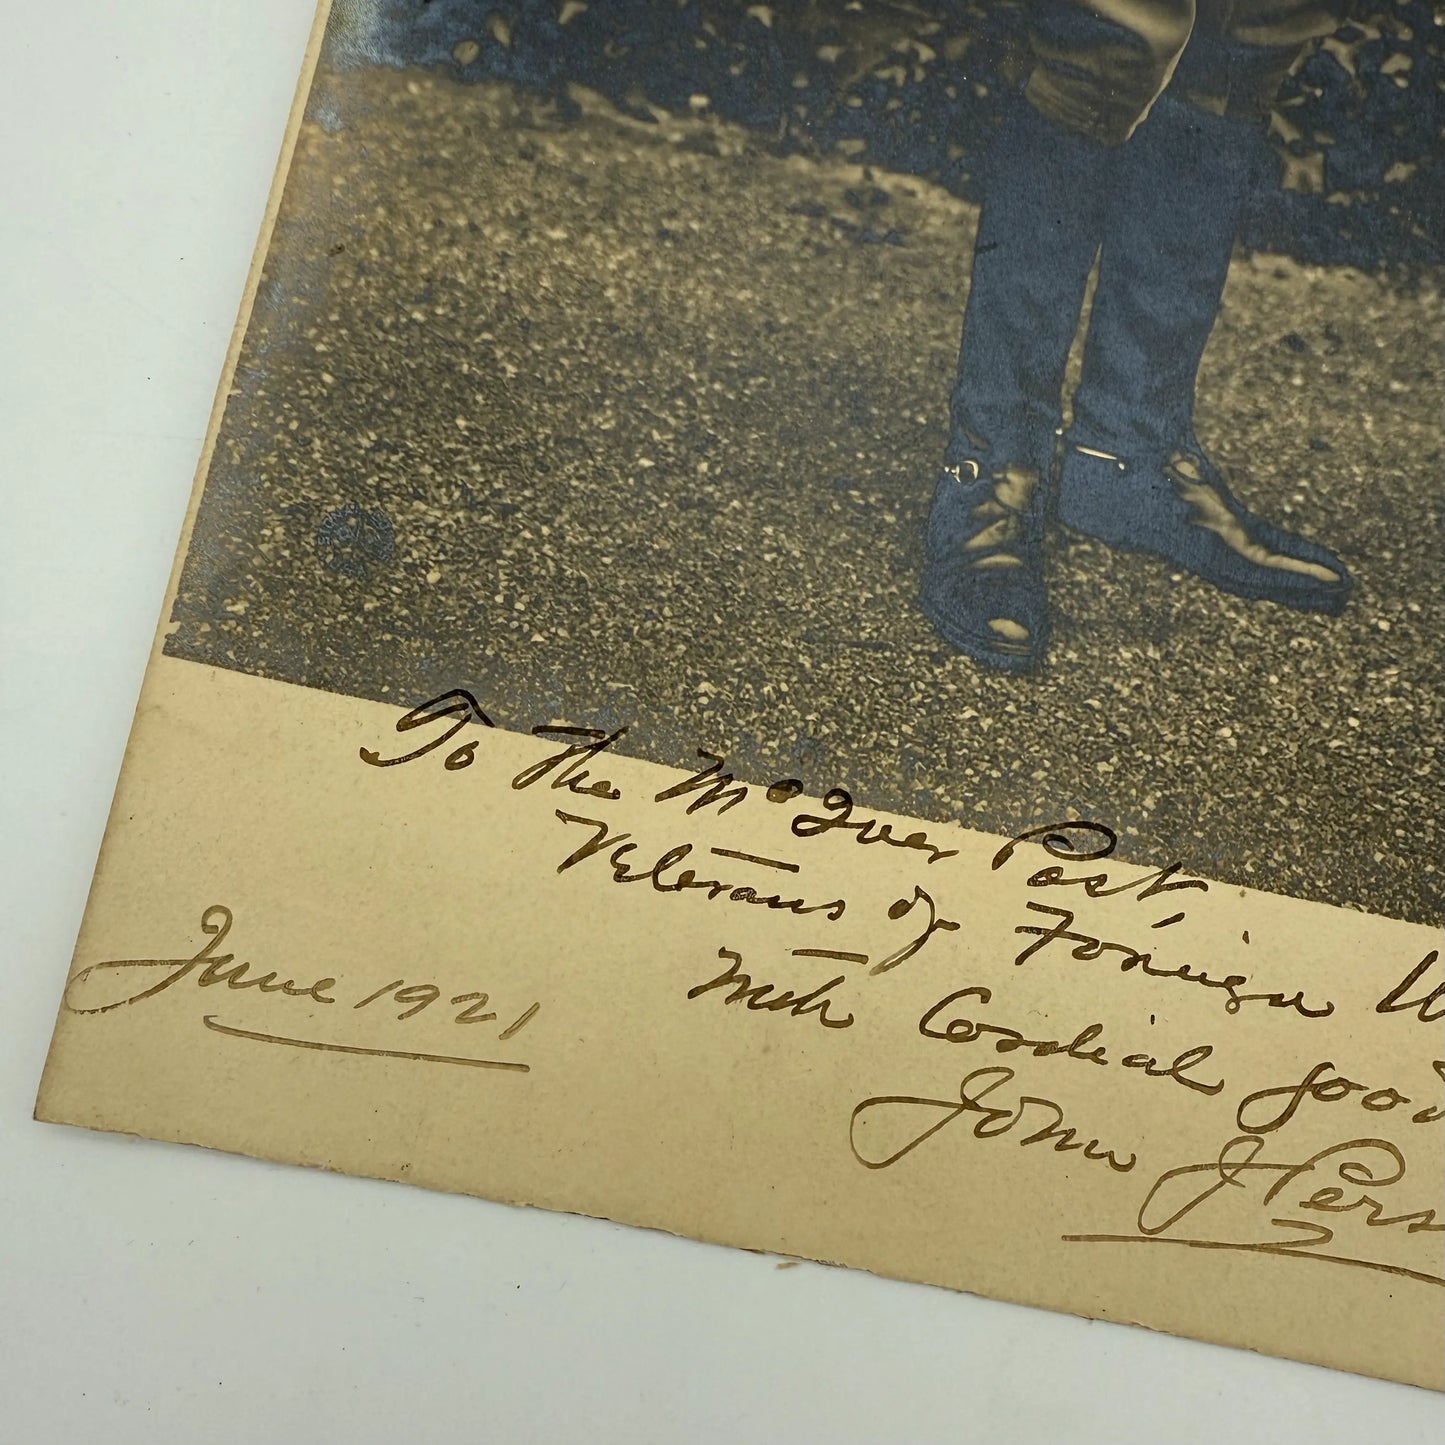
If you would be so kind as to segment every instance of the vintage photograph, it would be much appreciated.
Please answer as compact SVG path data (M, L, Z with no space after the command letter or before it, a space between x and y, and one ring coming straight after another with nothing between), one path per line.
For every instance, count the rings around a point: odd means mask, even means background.
M336 0L190 543L165 646L171 656L406 708L462 686L506 729L560 722L626 731L620 751L688 770L719 763L742 780L798 779L811 796L843 785L865 806L1012 836L1050 820L1092 819L1118 831L1120 857L1416 922L1441 923L1445 420L1440 285L1445 213L1445 26L1426 0L775 0Z

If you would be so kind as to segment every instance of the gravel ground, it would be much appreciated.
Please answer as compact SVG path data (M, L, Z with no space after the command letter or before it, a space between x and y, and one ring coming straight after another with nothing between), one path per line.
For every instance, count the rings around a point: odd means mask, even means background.
M465 684L506 727L557 719L632 726L625 750L683 766L705 745L748 780L798 774L815 794L842 781L867 805L1004 832L1079 813L1116 826L1123 856L1185 865L1228 881L1437 924L1442 916L1442 362L1438 290L1259 255L1237 259L1202 378L1199 429L1257 507L1336 546L1357 573L1356 599L1338 620L1236 601L1150 560L1059 538L1050 565L1057 634L1048 671L1033 679L990 676L947 649L915 609L922 531L944 429L976 212L923 181L769 152L765 139L699 117L644 125L589 101L569 120L538 96L380 68L319 76L182 580L168 652L189 659L402 705Z

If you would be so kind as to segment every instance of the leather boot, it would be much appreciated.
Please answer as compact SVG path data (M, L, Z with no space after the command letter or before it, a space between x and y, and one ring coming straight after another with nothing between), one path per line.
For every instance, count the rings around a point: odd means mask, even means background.
M1256 517L1232 492L1219 468L1210 462L1194 435L1192 417L1198 368L1216 317L1243 209L1260 155L1257 126L1204 112L1166 93L1120 153L1118 185L1103 247L1080 384L1061 469L1057 512L1064 525L1122 548L1154 553L1233 594L1333 613L1342 608L1352 586L1348 571L1331 551Z
M919 605L947 642L987 666L1013 671L1028 671L1042 658L1048 638L1042 548L1047 491L1060 419L1063 376L1102 229L1111 152L1042 117L1023 101L1015 101L991 146L951 411L950 438L929 521Z
M1044 498L1039 469L1011 463L984 475L975 462L947 465L936 485L926 536L927 563L920 582L920 607L946 641L975 660L1001 671L1033 671L1046 652L1048 637L1047 601L1043 575Z

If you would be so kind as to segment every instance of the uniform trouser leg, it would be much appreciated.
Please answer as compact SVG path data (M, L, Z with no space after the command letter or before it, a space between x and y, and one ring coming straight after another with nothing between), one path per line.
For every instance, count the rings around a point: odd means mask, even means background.
M1167 95L1158 102L1121 153L1114 200L1100 258L1100 270L1087 335L1082 380L1074 396L1073 443L1143 461L1158 462L1190 436L1197 373L1216 318L1241 217L1257 166L1258 132L1252 122L1213 115Z
M1024 91L1034 107L1064 128L1108 146L1122 145L1133 133L1171 79L1193 31L1200 3L1208 8L1210 0L1058 0L1036 0L1028 7L1034 64Z
M1074 399L1074 441L1132 458L1159 460L1190 435L1196 375L1215 320L1242 216L1265 159L1262 121L1280 80L1299 51L1298 38L1333 28L1331 9L1315 0L1200 1L1194 29L1172 72L1172 83L1120 149L1086 348L1083 379Z
M1064 372L1103 228L1112 153L1092 141L1063 130L1022 102L1015 101L996 136L987 161L985 189L952 401L948 462L1014 463L1047 470L1060 417Z
M1172 72L1193 23L1194 0L1037 0L1030 24L1037 62L1022 102L1014 101L991 147L984 175L985 191L951 409L950 463L968 458L1048 469L1060 417L1063 376L1088 280L1113 204L1117 144L1147 111Z
M1063 126L1107 144L1122 144L1133 134L1166 87L1211 113L1263 120L1285 73L1301 47L1333 31L1348 8L1349 0L1031 0L1027 6L1034 63L1025 91L1036 108Z
M1187 428L1197 370L1218 306L1230 254L1260 153L1260 121L1300 44L1333 28L1339 0L1032 0L1029 10L1033 63L1022 104L1003 126L992 150L953 400L950 461L977 454L980 440L994 457L1046 467L1052 431L1058 424L1063 373L1095 253L1103 251L1079 408L1088 420L1080 432L1098 446L1161 445L1162 434Z

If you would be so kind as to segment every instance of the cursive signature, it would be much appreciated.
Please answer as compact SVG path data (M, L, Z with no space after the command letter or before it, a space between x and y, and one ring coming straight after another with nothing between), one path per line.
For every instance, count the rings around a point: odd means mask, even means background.
M1135 1234L1073 1234L1062 1236L1068 1242L1109 1243L1159 1243L1310 1258L1445 1285L1442 1274L1379 1258L1387 1251L1382 1237L1355 1232L1357 1249L1343 1250L1335 1243L1338 1231L1351 1222L1366 1231L1391 1231L1393 1245L1415 1236L1445 1233L1437 1210L1429 1206L1391 1214L1383 1196L1406 1180L1406 1158L1395 1144L1379 1138L1359 1138L1326 1147L1299 1163L1260 1160L1266 1141L1248 1133L1228 1140L1214 1161L1172 1168L1158 1177L1137 1209ZM1175 1232L1188 1220L1188 1234Z
M974 1138L989 1139L1020 1131L1017 1142L1022 1146L1050 1142L1056 1152L1079 1150L1089 1161L1105 1163L1116 1172L1130 1172L1138 1161L1132 1152L1122 1161L1115 1152L1102 1146L1097 1138L1081 1139L1075 1126L1066 1125L1064 1111L1054 1100L1025 1093L1001 1102L988 1102L992 1096L1015 1078L1014 1071L1006 1066L987 1066L974 1070L962 1079L956 1100L892 1095L869 1097L852 1110L849 1129L850 1148L858 1162L868 1169L889 1168L966 1115L978 1115L971 1132ZM879 1145L870 1144L870 1134L883 1136ZM1036 1126L1023 1134L1024 1121Z

